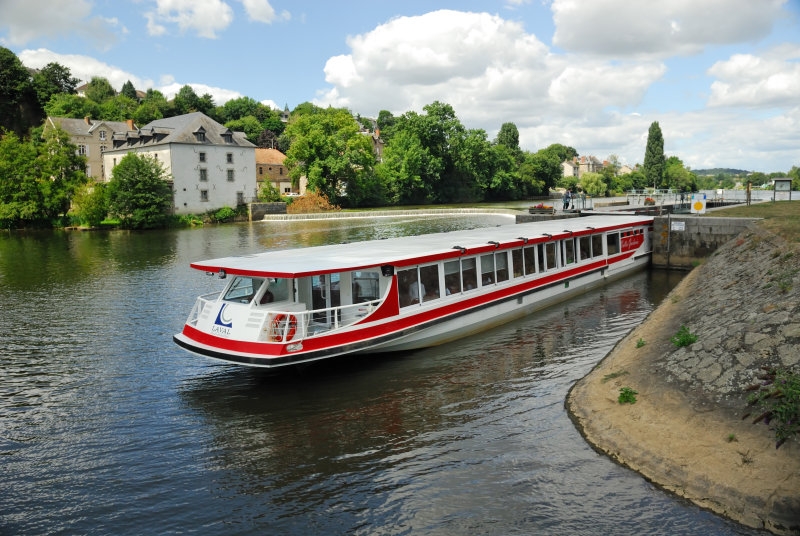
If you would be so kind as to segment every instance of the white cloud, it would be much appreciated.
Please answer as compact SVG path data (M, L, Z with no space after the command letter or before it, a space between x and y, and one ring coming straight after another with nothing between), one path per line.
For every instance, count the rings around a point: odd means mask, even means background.
M216 106L220 106L230 100L242 97L241 93L235 91L199 83L182 83L172 82L172 83L156 88L163 93L167 100L174 98L183 86L188 85L193 89L198 96L202 96L209 93L212 97Z
M145 90L153 86L152 80L144 79L113 65L107 64L89 56L69 54L60 54L41 48L33 50L24 50L18 54L19 59L26 67L39 69L50 63L55 62L69 68L72 76L85 83L98 76L108 79L112 86L118 91L126 81L130 80L137 89Z
M143 13L148 21L148 31L155 32L150 35L162 35L166 29L164 25L173 24L178 26L180 32L193 31L200 37L215 39L217 33L227 28L232 22L234 17L232 8L225 2L221 0L156 0L156 10Z
M698 53L710 44L726 44L753 41L769 34L775 21L782 15L782 7L788 0L675 0L656 2L647 2L624 0L554 0L551 7L556 27L553 44L569 52L620 57L663 57Z
M278 16L268 0L240 0L244 6L250 20L257 21L255 22L271 23L278 18L282 20L290 20L290 12L284 11Z
M711 94L708 101L710 106L731 106L754 107L788 106L795 105L800 93L800 46L781 46L759 57L753 54L737 54L724 61L718 61L708 70L708 74L718 79L711 84Z
M91 17L92 3L86 0L50 0L45 9L40 3L27 0L1 0L0 5L0 29L7 28L7 37L3 40L11 45L22 46L38 38L55 38L77 34L101 48L107 48L116 42L118 33L126 33L125 27L119 27L119 21L113 18ZM13 23L4 23L4 21L13 21Z

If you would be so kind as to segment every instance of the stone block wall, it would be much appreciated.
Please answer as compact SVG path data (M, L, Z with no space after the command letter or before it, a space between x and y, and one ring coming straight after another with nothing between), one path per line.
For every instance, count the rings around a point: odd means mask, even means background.
M753 218L705 217L686 215L669 215L656 217L654 223L652 264L656 267L678 269L691 269L715 251L720 246L739 235L743 231L751 226L757 220Z
M269 203L251 203L248 205L249 209L249 221L257 221L263 219L266 214L287 214L287 204L284 202L271 202Z

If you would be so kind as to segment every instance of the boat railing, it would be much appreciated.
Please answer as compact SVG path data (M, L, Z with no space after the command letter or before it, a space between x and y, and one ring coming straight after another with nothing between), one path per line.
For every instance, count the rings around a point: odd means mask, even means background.
M215 292L199 296L195 301L195 303L190 313L186 323L190 325L195 326L204 309L209 304L216 301L221 292Z
M337 330L352 325L375 310L382 300L378 299L370 301L334 307L311 310L295 311L270 311L265 320L264 328L262 332L267 340L275 342L296 342L306 338Z

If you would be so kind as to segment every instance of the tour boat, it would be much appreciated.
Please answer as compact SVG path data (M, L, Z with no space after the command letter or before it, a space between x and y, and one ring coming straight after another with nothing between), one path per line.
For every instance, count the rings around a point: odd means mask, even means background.
M315 247L272 251L191 263L191 267L227 280L221 292L198 297L181 333L174 335L174 342L191 352L230 363L269 368L310 362L342 355L412 350L453 341L528 314L646 266L650 260L653 217L607 214Z

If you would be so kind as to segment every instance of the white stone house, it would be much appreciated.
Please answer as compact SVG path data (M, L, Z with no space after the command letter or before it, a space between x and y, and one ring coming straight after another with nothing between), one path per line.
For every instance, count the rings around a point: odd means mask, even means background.
M173 209L175 214L199 214L225 207L236 207L253 201L257 198L255 145L248 141L243 132L234 132L200 112L179 116L155 120L135 131L114 135L112 148L107 149L103 154L105 181L109 181L113 174L113 169L125 155L132 152L154 156L162 164L173 180Z

